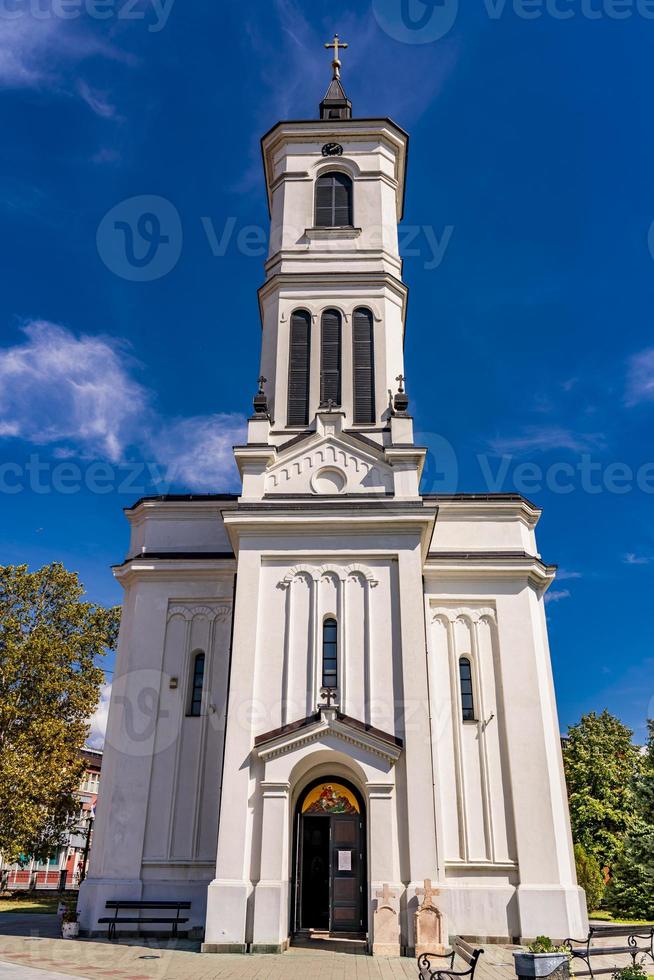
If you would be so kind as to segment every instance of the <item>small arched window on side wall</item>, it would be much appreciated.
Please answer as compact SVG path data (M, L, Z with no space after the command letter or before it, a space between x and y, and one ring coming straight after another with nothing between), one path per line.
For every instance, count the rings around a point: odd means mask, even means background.
M337 658L338 660L337 621L333 618L326 618L323 623L323 657L322 680L322 687L328 689L336 689L338 685L338 671Z
M288 400L287 425L292 426L306 426L309 422L310 362L311 330L312 319L310 313L304 310L294 311L291 317L290 328L289 351Z
M330 402L334 406L341 406L341 356L342 334L342 319L339 310L330 309L325 311L322 316L321 329L321 369L320 402L321 406L326 407Z
M353 419L355 424L375 423L374 364L374 317L370 310L363 308L354 310L353 321L353 350L354 414Z
M347 227L353 225L353 184L351 178L346 174L339 172L331 172L318 177L316 183L315 220L316 227Z
M461 695L463 721L475 721L475 713L473 687L472 668L470 659L466 658L461 658L459 664Z
M189 715L193 717L199 717L202 712L202 705L204 681L205 661L205 653L199 652L194 655L192 662L191 693L189 704Z

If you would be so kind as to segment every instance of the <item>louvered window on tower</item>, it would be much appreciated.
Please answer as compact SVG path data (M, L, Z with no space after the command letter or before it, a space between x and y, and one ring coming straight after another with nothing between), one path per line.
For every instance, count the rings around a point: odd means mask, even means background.
M353 322L353 361L354 383L354 424L375 423L374 372L374 317L369 309L358 309L354 311Z
M316 183L316 212L315 221L316 227L344 227L353 225L353 187L351 178L344 173L334 172L319 177Z
M310 313L306 311L297 311L292 314L290 326L290 340L288 394L288 416L287 425L292 426L306 426L309 422L310 362L311 325L312 321Z
M321 327L321 385L320 398L321 406L341 406L341 347L342 327L341 314L336 310L328 310L323 313Z

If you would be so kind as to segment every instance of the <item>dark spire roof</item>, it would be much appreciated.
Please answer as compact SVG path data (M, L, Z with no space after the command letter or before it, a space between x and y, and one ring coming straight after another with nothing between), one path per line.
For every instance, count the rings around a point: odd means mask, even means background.
M334 49L334 58L332 62L333 76L326 94L320 105L320 120L339 120L352 118L352 103L347 97L340 79L341 62L338 54L342 48L347 48L348 44L340 41L338 35L335 35L333 43L324 45L328 48Z

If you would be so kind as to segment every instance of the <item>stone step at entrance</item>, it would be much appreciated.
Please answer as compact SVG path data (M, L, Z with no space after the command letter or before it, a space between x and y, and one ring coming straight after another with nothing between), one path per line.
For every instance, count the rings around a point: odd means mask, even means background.
M367 938L364 934L343 933L314 930L309 930L296 933L291 940L290 952L308 952L344 953L355 955L368 955L368 943Z

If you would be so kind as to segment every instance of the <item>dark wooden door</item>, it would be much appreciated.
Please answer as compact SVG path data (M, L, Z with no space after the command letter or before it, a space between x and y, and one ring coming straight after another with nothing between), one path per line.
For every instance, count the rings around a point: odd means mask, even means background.
M364 878L363 857L361 844L362 826L360 814L331 816L331 921L330 928L332 932L362 932L364 928L363 905L363 890Z

